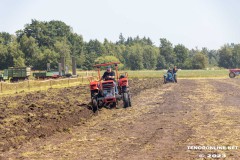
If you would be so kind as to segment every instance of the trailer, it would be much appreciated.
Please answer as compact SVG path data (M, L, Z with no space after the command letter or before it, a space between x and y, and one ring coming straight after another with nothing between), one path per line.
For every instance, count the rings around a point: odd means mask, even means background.
M4 69L3 73L0 74L0 80L7 81L5 80L10 80L12 82L21 80L25 80L29 79L29 77L31 74L31 68L27 67L9 67L8 69Z
M61 76L58 71L39 71L41 72L37 72L33 73L33 77L35 77L37 79L46 79L53 78L57 78L61 77Z
M62 74L57 71L40 71L38 72L33 73L33 77L35 77L37 79L56 79L62 77L70 77L73 75L69 73L65 74Z

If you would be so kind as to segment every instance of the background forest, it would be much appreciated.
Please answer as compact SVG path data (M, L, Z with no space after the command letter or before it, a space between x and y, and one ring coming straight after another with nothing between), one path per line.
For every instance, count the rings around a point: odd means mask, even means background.
M46 70L46 63L51 63L51 66L56 67L59 61L61 56L66 57L67 65L71 66L71 58L72 56L76 57L78 68L84 70L91 70L93 65L93 64L111 61L119 61L122 63L121 68L124 69L135 70L150 69L165 69L176 64L180 69L202 69L210 67L236 68L240 66L240 44L223 44L223 46L217 50L210 50L207 48L197 49L199 48L190 49L181 44L174 45L168 40L164 38L160 38L160 46L155 45L149 37L125 37L120 33L118 41L114 42L104 39L103 43L97 40L90 40L89 42L85 42L82 36L76 33L74 33L72 28L61 21L55 21L55 20L47 22L44 21L32 20L30 24L25 25L24 29L16 31L16 36L5 32L0 32L0 70L6 69L7 67L18 66L29 66L36 70Z

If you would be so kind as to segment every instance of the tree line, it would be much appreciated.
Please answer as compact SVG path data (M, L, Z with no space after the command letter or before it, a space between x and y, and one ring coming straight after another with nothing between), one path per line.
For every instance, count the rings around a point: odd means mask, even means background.
M206 48L198 49L199 48L189 49L182 44L173 45L170 41L165 38L160 38L160 46L155 46L151 39L146 37L141 38L138 36L125 38L121 33L117 42L112 42L106 39L105 38L103 43L95 39L87 42L84 41L82 36L76 33L74 33L72 28L61 21L55 21L55 20L47 22L44 21L32 20L30 24L25 25L24 29L16 31L15 36L5 32L0 32L0 70L13 66L18 67L25 66L29 66L37 70L45 70L47 62L52 64L50 66L57 67L61 57L65 57L67 66L71 66L71 58L73 55L76 59L77 67L83 70L91 70L93 65L93 64L111 61L120 61L121 63L120 67L123 69L137 70L148 69L165 69L174 65L178 66L178 68L187 69L203 69L207 67L214 67L235 68L240 66L240 44L224 44L219 50L210 50Z

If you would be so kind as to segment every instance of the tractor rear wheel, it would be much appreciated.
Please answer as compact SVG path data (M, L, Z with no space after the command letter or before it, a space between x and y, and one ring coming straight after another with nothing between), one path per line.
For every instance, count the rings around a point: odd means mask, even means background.
M94 97L92 100L92 109L94 113L98 110L98 103L96 99Z
M130 106L129 96L128 93L123 93L123 100L124 108L126 108Z
M230 78L234 78L236 76L234 72L230 72L229 75Z

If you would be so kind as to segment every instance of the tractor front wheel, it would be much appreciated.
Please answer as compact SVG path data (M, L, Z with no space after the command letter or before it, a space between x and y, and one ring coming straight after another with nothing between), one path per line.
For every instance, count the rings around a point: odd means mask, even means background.
M230 72L229 75L230 78L234 78L236 76L234 72Z
M98 103L96 99L94 97L92 100L92 109L94 113L98 110Z
M125 108L129 107L131 102L129 101L129 97L128 93L123 93L123 98L124 108Z

